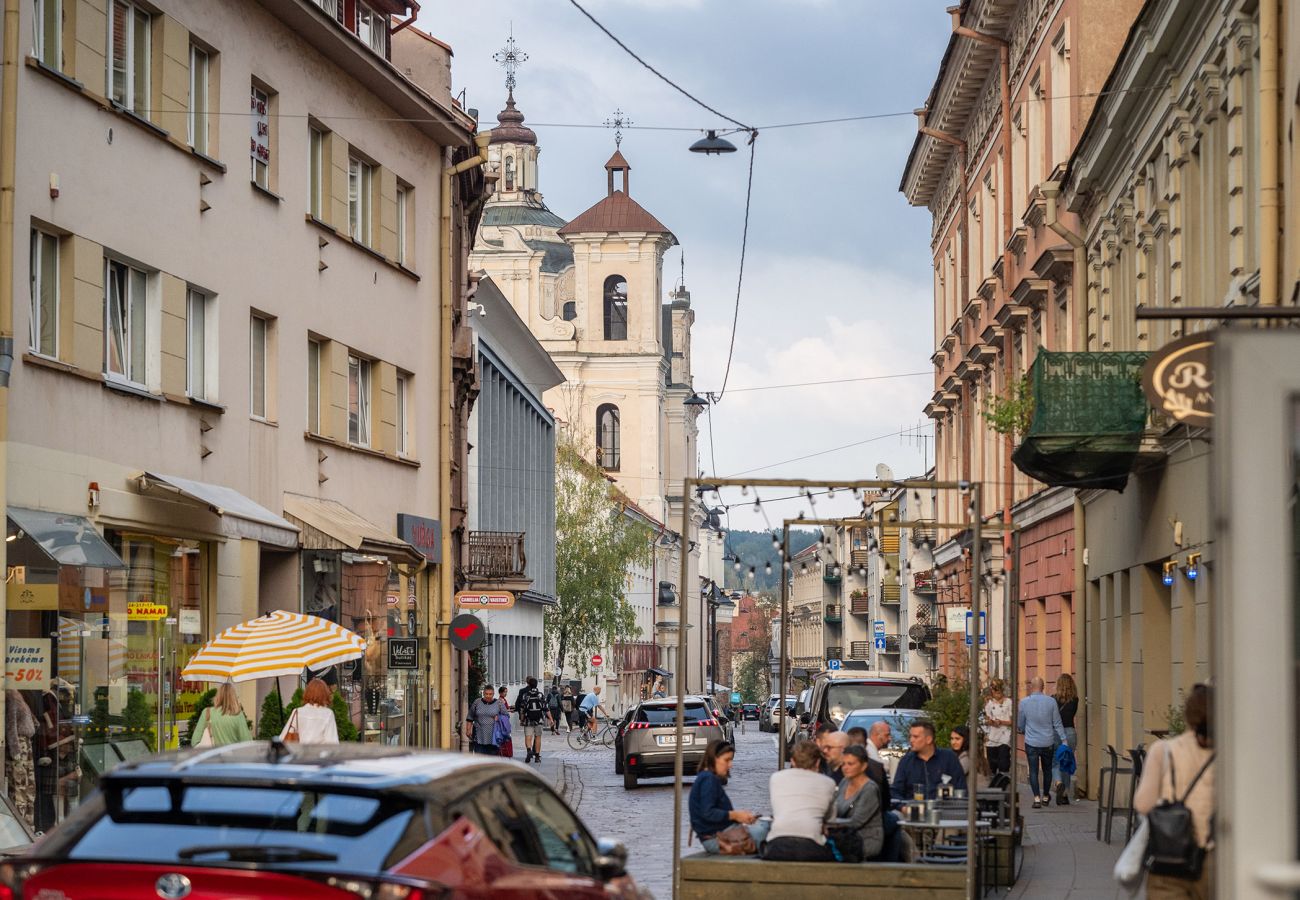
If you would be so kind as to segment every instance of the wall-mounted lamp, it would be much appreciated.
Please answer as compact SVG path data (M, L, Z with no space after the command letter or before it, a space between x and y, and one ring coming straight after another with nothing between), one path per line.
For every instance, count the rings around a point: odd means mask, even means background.
M1166 586L1173 586L1175 579L1174 573L1177 565L1175 561L1171 560L1163 563L1162 583Z
M1194 582L1199 576L1199 566L1201 554L1198 552L1189 554L1188 557L1185 572L1187 579Z

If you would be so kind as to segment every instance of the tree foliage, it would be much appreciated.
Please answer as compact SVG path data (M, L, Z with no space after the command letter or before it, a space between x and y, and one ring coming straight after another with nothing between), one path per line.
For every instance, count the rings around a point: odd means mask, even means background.
M602 472L586 460L570 441L559 440L556 449L556 535L557 605L546 609L544 632L547 659L558 661L557 676L565 670L586 674L590 656L603 648L640 637L633 609L625 597L629 569L649 563L654 533L625 516Z
M735 666L734 689L740 693L744 703L760 703L768 697L770 692L768 687L769 675L766 653L755 651L737 655L741 657Z
M936 744L941 747L949 747L951 731L959 725L969 725L970 697L969 683L957 680L952 681L941 675L937 675L932 685L932 697L923 707L935 727Z
M742 572L736 572L733 566L727 565L725 573L725 587L730 590L744 590L752 592L773 592L779 594L780 588L779 574L781 570L779 552L773 545L773 536L772 532L736 530L728 532L725 539L724 551L728 557L739 556L742 561ZM799 553L817 540L818 533L812 530L792 528L790 534L791 555ZM748 567L756 568L752 580L748 576ZM765 564L771 565L770 575L765 569Z

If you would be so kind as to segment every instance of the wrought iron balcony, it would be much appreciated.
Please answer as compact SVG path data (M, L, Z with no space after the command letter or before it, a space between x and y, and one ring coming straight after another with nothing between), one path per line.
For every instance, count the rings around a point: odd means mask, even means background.
M850 658L854 660L865 660L869 659L871 645L871 641L853 641L850 645Z
M933 571L915 572L913 578L914 591L919 594L933 594L937 592L937 585Z
M467 576L472 580L517 579L527 578L526 571L527 563L524 540L525 532L470 531L466 545L468 559L466 569Z
M842 566L838 563L824 564L823 573L823 579L825 583L832 584L840 584L842 577Z
M842 607L837 604L827 604L824 610L824 621L829 624L840 624L842 620Z

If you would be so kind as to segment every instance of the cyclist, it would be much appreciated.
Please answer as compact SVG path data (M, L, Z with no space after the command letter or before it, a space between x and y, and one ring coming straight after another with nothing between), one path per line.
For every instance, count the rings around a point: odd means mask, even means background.
M579 708L579 724L589 730L594 738L597 731L599 714L603 713L608 717L608 712L600 702L601 686L595 686L592 691L583 698Z

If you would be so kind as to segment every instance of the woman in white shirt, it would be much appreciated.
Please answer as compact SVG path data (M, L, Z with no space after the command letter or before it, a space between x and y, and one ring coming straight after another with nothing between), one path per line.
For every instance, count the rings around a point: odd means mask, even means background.
M791 755L792 767L774 773L770 779L770 796L773 813L773 820L762 853L763 859L794 861L834 861L833 851L827 846L824 825L831 815L836 786L832 779L819 773L823 757L815 742L808 740L797 744Z
M281 739L290 742L295 740L303 744L339 744L336 719L332 706L332 690L321 678L313 678L303 691L303 705L293 710L280 735Z
M983 708L986 755L993 778L1009 773L1011 765L1011 747L1012 703L1009 697L1005 697L1005 685L1001 679L993 679L990 685L990 696Z

